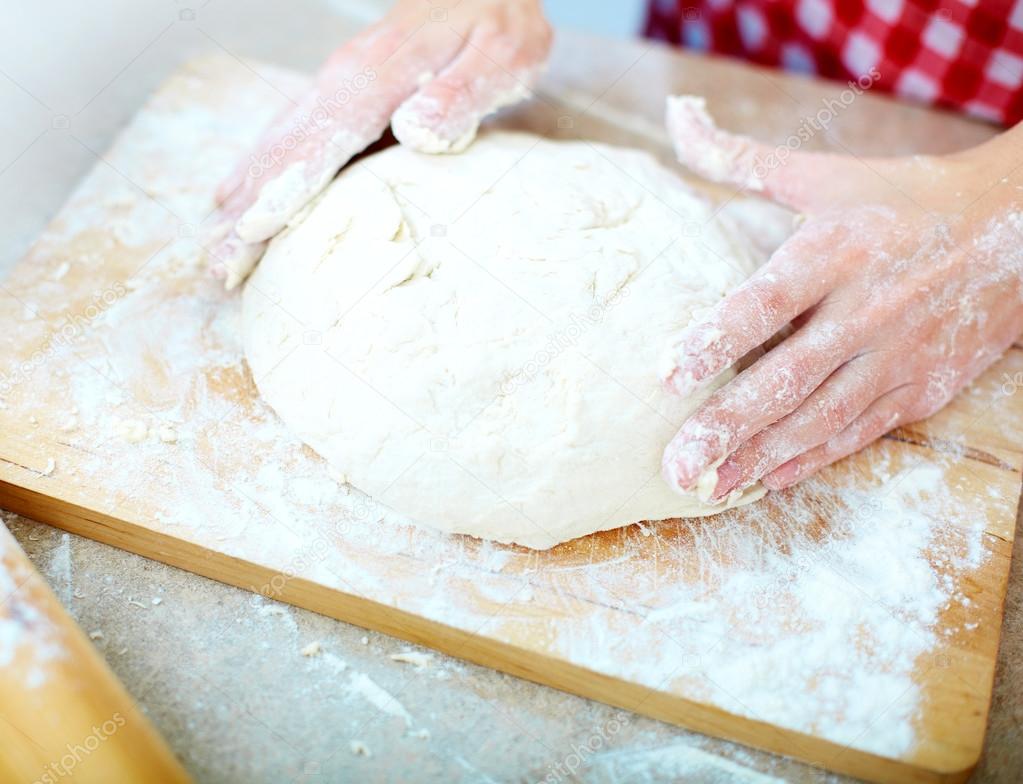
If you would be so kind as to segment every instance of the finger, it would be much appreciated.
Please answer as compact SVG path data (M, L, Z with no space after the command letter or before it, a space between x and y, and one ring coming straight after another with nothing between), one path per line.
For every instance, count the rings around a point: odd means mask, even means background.
M545 58L545 49L532 41L524 51L508 42L508 33L497 34L480 29L469 36L460 54L435 78L425 84L398 108L391 120L392 131L400 143L425 153L444 153L459 152L471 143L482 119L501 108L529 97Z
M247 200L236 227L239 237L248 242L264 241L280 231L291 217L323 189L347 162L381 136L395 111L416 89L416 80L429 62L448 62L458 50L458 39L454 35L437 40L432 36L407 35L399 31L382 31L332 57L317 78L317 89L302 102L308 113L274 145L263 151L259 160L268 164L256 179L250 170L247 180L259 179L255 187L242 187L241 191Z
M889 373L882 367L877 354L868 354L853 359L840 367L819 386L795 411L757 433L737 448L717 470L717 486L711 498L715 500L725 497L733 490L748 486L784 463L826 441L846 428L887 390Z
M215 197L217 204L222 204L233 193L239 189L245 181L249 170L252 165L249 159L239 159L235 167L229 175L225 177L217 187L215 193Z
M245 281L265 251L267 243L246 243L232 230L227 236L207 248L207 254L211 261L212 272L215 277L224 281L225 289L232 290Z
M766 427L792 412L806 400L854 351L854 333L833 322L808 325L762 357L752 366L716 392L687 420L665 450L662 463L664 476L670 485L688 491L698 485L703 494L710 496L718 480L708 472L741 444Z
M241 239L235 230L238 219L249 202L249 195L245 189L252 187L247 181L243 181L242 185L230 194L213 217L209 228L204 229L199 241L204 250L213 276L224 281L226 290L233 289L246 279L262 256L267 243L263 242L249 243Z
M820 203L822 196L831 189L822 186L839 179L856 161L839 155L796 151L785 145L773 146L758 142L748 137L719 129L707 111L705 98L693 96L668 96L665 121L679 162L706 179L716 182L732 184L744 189L762 193L797 210L807 210Z
M303 117L307 117L317 90L310 87L303 99L296 103L290 103L279 111L268 126L260 135L256 143L252 146L248 157L239 159L234 169L217 187L215 194L218 203L223 203L245 183L250 171L256 171L260 165L260 156L269 151L288 134L289 130L300 126Z
M216 188L216 200L222 207L229 201L242 202L242 208L235 211L240 215L253 200L260 186L272 179L290 150L297 150L302 140L323 130L324 116L334 108L324 97L326 86L322 71L321 77L307 89L297 101L292 101L278 112L251 146L246 157L240 158L232 172Z
M841 265L832 263L845 228L822 224L810 230L800 232L782 245L765 265L700 319L683 330L676 343L669 351L661 368L661 376L670 390L682 396L691 394L702 385L712 380L746 354L769 339L800 314L815 306L834 286Z
M372 109L363 109L362 113L340 118L332 118L315 135L307 137L282 155L266 173L259 173L258 179L250 176L238 191L243 201L235 230L245 242L257 242L267 240L284 228L288 220L323 189L349 160L381 135L386 126L390 112L399 100L393 97Z
M906 385L894 390L881 397L847 427L824 443L783 464L761 479L764 486L772 490L784 489L808 477L824 467L863 448L910 418L906 412L911 410L912 386Z

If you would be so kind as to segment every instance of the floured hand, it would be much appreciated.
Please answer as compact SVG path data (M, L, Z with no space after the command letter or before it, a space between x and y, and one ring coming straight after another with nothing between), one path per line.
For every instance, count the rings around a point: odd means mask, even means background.
M331 54L317 75L313 89L281 115L218 192L221 207L207 243L216 271L231 289L244 280L262 254L267 240L327 185L341 167L380 136L390 123L398 141L427 153L458 152L471 142L482 117L527 96L547 57L552 35L537 0L401 0L386 17Z
M760 480L770 489L783 489L864 446L895 427L932 415L1003 353L1023 331L1023 175L1023 138L1020 127L972 150L950 156L868 159L816 153L794 153L783 163L769 146L716 129L698 98L669 98L668 125L680 161L704 176L765 194L801 212L799 229L756 274L683 333L666 367L665 382L678 394L688 394L790 324L795 331L712 396L691 416L665 450L662 469L670 485L686 489L710 485L715 500Z

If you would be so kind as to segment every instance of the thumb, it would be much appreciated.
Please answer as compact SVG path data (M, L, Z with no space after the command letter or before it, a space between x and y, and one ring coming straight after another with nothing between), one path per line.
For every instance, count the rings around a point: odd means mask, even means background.
M705 98L693 96L668 96L666 108L666 126L679 162L706 179L720 183L729 183L752 192L762 194L798 211L813 211L830 205L828 183L842 180L841 174L850 165L846 157L831 154L796 151L786 145L771 146L742 135L735 134L719 129L707 111Z

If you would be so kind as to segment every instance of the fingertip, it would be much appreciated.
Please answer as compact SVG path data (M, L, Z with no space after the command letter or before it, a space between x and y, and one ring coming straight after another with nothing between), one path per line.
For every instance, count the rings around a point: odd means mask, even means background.
M662 478L669 487L677 493L681 493L683 489L680 484L674 460L668 456L667 449L662 456L661 471Z
M234 230L245 243L258 243L268 240L284 228L290 218L315 196L326 184L332 176L316 170L305 159L290 164L278 174L260 187L252 204L240 215Z
M689 395L695 390L696 383L691 374L677 367L670 371L667 375L662 375L661 379L664 387L667 392L675 396L682 397Z
M702 356L683 355L674 362L673 366L667 374L661 376L665 385L670 392L678 396L683 397L691 395L706 385L707 381L714 375L710 372L712 368Z
M420 152L431 154L456 153L465 149L476 138L480 117L472 112L438 112L438 102L429 100L423 93L418 92L397 108L391 119L391 128L396 139L403 145Z
M211 248L206 248L206 256L210 263L211 273L215 279L224 281L224 288L229 291L237 287L246 280L262 256L265 249L265 243L246 243L233 231Z
M696 489L697 482L712 461L709 457L709 446L704 442L693 438L684 427L667 445L662 456L662 475L675 492L688 493Z
M391 118L392 131L400 143L421 152L432 153L454 153L463 150L473 141L482 120L502 108L530 97L540 69L531 58L525 63L515 63L515 51L506 51L505 39L495 33L477 29L463 50L439 75L426 81L396 109Z
M690 95L679 95L666 98L665 123L678 161L701 176L713 182L730 183L751 191L762 192L765 187L764 179L755 164L754 155L758 144L744 136L723 131L717 127L706 107L706 100L702 97Z
M716 470L716 484L710 498L711 502L721 502L742 483L743 475L743 469L729 457Z
M706 109L706 99L700 96L688 95L668 95L665 100L665 123L674 140L676 133L684 133L690 128L706 131L715 129L714 123Z
M679 396L685 396L694 393L716 374L715 369L719 365L718 373L727 365L726 358L711 350L712 345L722 337L722 331L705 323L700 323L685 329L674 345L663 354L658 367L658 375L668 391Z
M679 473L679 453L678 437L676 436L667 445L662 453L661 468L662 477L671 489L677 493L681 494L685 492L685 488L682 485Z
M706 372L708 368L698 365L687 365L679 367L669 378L663 381L670 394L680 398L686 398L696 395L706 388L714 376Z

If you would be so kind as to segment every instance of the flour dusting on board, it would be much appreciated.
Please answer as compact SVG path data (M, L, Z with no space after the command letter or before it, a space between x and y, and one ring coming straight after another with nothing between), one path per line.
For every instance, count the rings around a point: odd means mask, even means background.
M180 227L198 225L211 210L210 192L244 144L239 135L275 109L265 95L219 87L201 94L217 97L217 106L182 109L179 101L157 98L128 132L133 142L118 144L74 196L79 221L56 225L36 246L39 279L11 282L11 291L30 291L40 317L14 325L7 340L20 352L42 346L43 361L31 368L31 381L8 390L0 417L39 423L20 443L28 461L58 455L53 476L32 475L36 484L61 482L62 491L101 502L108 515L147 522L155 530L265 567L275 576L250 588L270 598L285 598L295 577L375 601L385 621L400 631L405 616L388 614L391 607L444 624L469 639L479 634L566 661L574 666L875 754L905 757L918 744L923 713L952 641L966 639L983 616L964 594L996 538L983 530L990 513L1015 503L995 492L979 497L965 477L989 467L945 443L939 451L883 441L870 448L871 474L844 464L821 478L716 517L638 525L576 540L542 553L419 529L348 485L291 435L255 393L237 334L238 302L197 264L198 246ZM116 292L67 342L48 340L67 313L82 313L96 290ZM351 686L377 707L410 722L404 707L354 679ZM63 390L60 411L30 389ZM60 284L51 279L72 247L76 253ZM82 274L84 296L60 285ZM73 410L77 425L72 431L60 430ZM235 121L238 116L255 117L250 127Z

